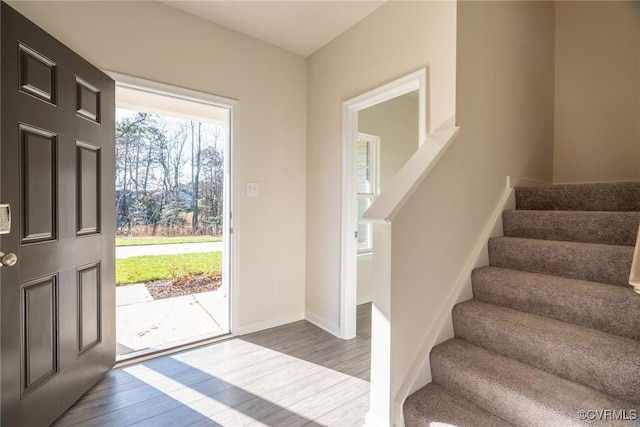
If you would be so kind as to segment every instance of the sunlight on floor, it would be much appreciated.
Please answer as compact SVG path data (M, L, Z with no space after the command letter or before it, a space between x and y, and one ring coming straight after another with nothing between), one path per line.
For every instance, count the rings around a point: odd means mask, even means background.
M132 368L125 368L124 370L141 381L149 385L166 394L170 394L173 399L185 405L190 406L193 410L198 411L197 407L192 404L203 399L207 399L208 396L198 391L184 385L178 381L172 380L171 378L160 373L143 365L137 365ZM158 385L153 382L158 382L162 380ZM182 391L179 393L174 393L178 390Z
M170 394L173 399L215 422L224 425L274 425L275 420L268 420L269 415L278 413L278 417L294 418L298 423L316 420L327 412L322 403L313 398L318 392L329 389L334 393L341 393L345 402L369 392L369 382L277 351L239 340L233 346L240 346L246 356L246 366L242 369L237 369L237 360L228 366L236 367L226 372L224 362L209 365L210 369L200 363L196 366L190 363L188 355L178 354L173 359L209 376L211 381L204 390L201 384L196 384L200 390L195 389L194 385L183 384L144 365L136 365L123 369L129 374L165 394ZM250 397L240 404L233 400L233 407L224 403L218 393L232 388L239 389ZM255 363L263 363L265 374L256 378Z

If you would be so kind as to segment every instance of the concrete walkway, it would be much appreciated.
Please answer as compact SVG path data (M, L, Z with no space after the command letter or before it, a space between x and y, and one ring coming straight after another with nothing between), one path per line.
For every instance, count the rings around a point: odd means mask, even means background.
M136 256L155 255L167 255L187 253L201 253L223 251L223 242L206 242L204 243L190 243L172 244L154 245L126 246L116 247L116 258L127 258Z
M143 350L159 349L189 341L205 338L225 333L229 330L228 325L228 299L221 290L158 300L153 300L143 283L116 287L116 339L118 356Z

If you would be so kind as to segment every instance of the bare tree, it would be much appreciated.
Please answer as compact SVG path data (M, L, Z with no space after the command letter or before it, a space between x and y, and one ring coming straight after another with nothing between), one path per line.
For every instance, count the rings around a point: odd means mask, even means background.
M220 232L222 225L224 181L224 154L223 145L224 135L221 128L217 127L213 131L212 138L212 143L202 151L202 159L203 179L201 183L202 205L202 216L201 221L214 229L216 234Z
M188 129L184 126L180 126L169 131L165 122L165 137L158 148L158 161L161 169L163 189L162 206L163 210L162 215L162 223L173 225L183 222L179 216L183 208L180 195L181 191L181 182L182 170L188 160L185 155L185 149L188 136Z
M219 230L221 222L224 162L224 130L219 126L164 117L147 113L136 113L119 116L116 125L116 180L117 196L116 205L118 232L129 233L135 225L153 225L154 235L158 223L170 226L186 225L186 213L192 211L191 228L194 233L202 233L204 225L208 233Z
M131 185L137 175L137 155L132 160L132 149L135 153L138 149L141 132L145 124L149 120L149 115L144 113L137 113L135 117L122 120L116 123L116 185L118 192L118 196L116 202L116 211L120 220L118 226L130 226L129 214L131 194ZM139 191L136 185L135 192Z
M202 162L201 158L202 148L202 123L198 122L190 121L191 133L191 167L192 177L191 181L192 185L192 229L194 234L198 234L199 224L199 209L198 205L199 197L199 189L200 175Z

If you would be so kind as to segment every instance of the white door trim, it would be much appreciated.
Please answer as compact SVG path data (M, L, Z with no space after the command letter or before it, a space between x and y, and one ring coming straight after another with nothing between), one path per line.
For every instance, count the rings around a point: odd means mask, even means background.
M239 198L234 190L233 185L237 178L236 148L238 137L238 119L239 101L229 98L144 79L110 71L102 70L116 81L116 88L119 86L144 92L191 101L197 103L223 108L229 110L229 133L225 148L225 154L224 201L223 212L226 225L223 230L223 267L222 288L229 296L231 304L229 308L229 328L232 333L239 329L239 309L240 305L238 288L238 264L237 231L235 226L239 221Z
M424 143L428 130L428 115L426 97L426 86L427 72L424 68L353 98L343 103L342 156L342 220L341 243L341 274L340 297L340 337L344 339L350 339L356 336L357 279L357 205L355 152L354 147L357 140L358 128L358 115L359 111L414 91L418 90L418 107L419 111L418 126L419 144Z

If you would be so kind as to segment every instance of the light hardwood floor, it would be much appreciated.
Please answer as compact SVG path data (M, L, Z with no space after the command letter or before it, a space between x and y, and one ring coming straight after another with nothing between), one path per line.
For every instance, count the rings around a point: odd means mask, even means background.
M303 321L232 339L176 354L113 370L59 419L53 426L169 426L173 427L188 426L363 426L369 403L371 304L358 306L358 333L355 339L347 341L338 339L307 322Z

